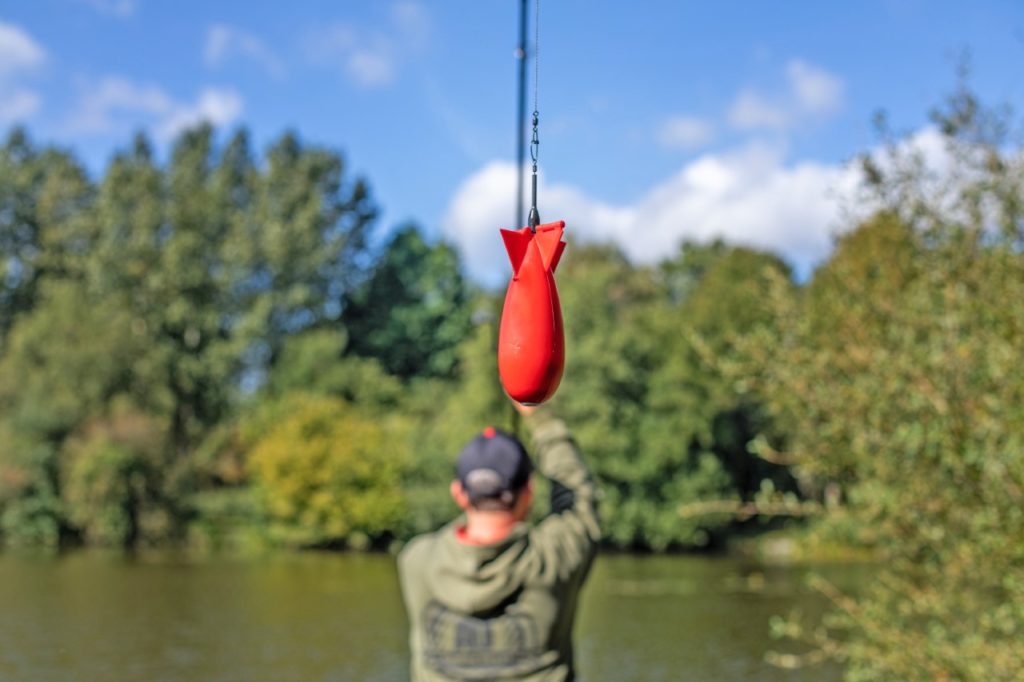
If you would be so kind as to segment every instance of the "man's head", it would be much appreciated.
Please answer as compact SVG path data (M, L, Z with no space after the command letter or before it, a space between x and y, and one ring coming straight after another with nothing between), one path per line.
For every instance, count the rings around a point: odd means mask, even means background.
M452 483L452 495L466 512L483 511L513 513L520 521L525 517L532 499L530 484L532 463L523 445L513 436L492 427L487 427L464 447L459 456L456 468L457 477Z

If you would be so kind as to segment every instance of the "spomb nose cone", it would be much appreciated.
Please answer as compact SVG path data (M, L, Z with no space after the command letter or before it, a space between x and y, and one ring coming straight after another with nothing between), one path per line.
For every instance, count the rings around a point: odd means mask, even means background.
M513 275L506 293L499 334L498 355L499 372L503 386L510 397L520 403L536 405L549 399L557 390L564 368L564 336L560 304L553 275L565 247L561 239L564 221L539 225L534 233L527 228L501 231L513 268Z

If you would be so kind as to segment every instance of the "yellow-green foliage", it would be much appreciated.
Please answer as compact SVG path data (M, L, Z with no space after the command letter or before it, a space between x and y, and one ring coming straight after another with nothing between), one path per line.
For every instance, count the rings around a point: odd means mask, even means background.
M323 545L374 537L401 527L405 516L405 502L401 487L402 474L410 459L406 435L400 424L385 418L367 416L341 399L324 396L292 396L290 412L253 447L248 462L250 476L262 493L268 511L282 540L288 544Z

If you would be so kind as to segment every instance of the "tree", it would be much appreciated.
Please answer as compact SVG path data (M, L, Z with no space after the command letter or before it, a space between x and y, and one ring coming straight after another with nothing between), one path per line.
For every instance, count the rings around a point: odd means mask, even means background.
M751 454L750 445L756 436L767 432L777 436L759 401L738 390L736 382L725 371L736 359L735 345L754 330L777 323L770 306L766 305L765 292L771 283L779 282L784 294L789 294L790 269L778 256L716 241L706 245L684 243L676 258L662 262L659 273L668 292L668 308L658 317L662 341L669 350L662 368L652 376L649 417L654 421L687 434L695 451L713 454L732 478L735 494L749 502L769 480L773 490L792 490L795 484L786 467Z
M274 398L294 393L304 393L328 395L340 398L348 402L374 408L394 407L400 403L403 388L397 378L387 373L376 359L347 355L347 334L340 330L318 329L295 335L285 341L279 359L269 377L267 387L268 397Z
M343 321L349 332L351 350L358 355L377 358L389 373L403 378L422 377L453 378L456 369L458 345L470 334L469 288L463 279L456 251L447 243L427 244L414 224L399 230L390 240L368 279L345 299Z
M761 391L788 435L790 454L804 471L842 484L845 505L825 520L824 532L837 522L854 529L856 540L878 551L884 561L875 580L855 598L820 580L817 584L836 609L816 628L792 619L779 625L780 632L806 640L846 662L850 680L927 679L1018 680L1024 671L1021 630L1024 620L1024 440L1024 373L1019 359L1024 340L1024 153L1005 139L1005 121L986 113L968 91L961 89L935 117L946 151L938 168L909 143L894 140L883 159L865 158L866 186L882 211L844 238L798 302L776 300L783 324L750 343L750 372L758 374Z
M37 307L20 318L10 335L7 350L0 362L0 436L0 477L4 482L0 495L4 540L9 543L54 545L58 541L62 523L57 502L60 496L59 459L60 446L76 427L119 396L131 395L134 389L131 368L142 353L141 340L132 332L130 316L116 300L92 302L76 284L64 281L41 282Z
M154 166L147 141L139 137L130 153L117 156L101 187L97 214L100 230L90 256L101 293L119 292L129 297L151 344L152 376L169 396L173 443L180 454L187 453L231 409L233 390L246 375L258 381L276 361L287 336L337 320L341 296L360 276L365 233L375 214L365 184L359 179L349 186L342 182L343 162L336 153L304 146L292 135L285 135L269 150L267 170L260 172L251 160L245 131L237 133L221 152L214 148L212 128L203 126L184 132L175 143L166 172Z
M68 153L55 149L39 150L34 147L23 129L14 128L0 150L0 351L17 316L31 310L35 304L40 283L49 275L65 277L77 272L81 265L77 262L87 243L90 225L87 207L92 200L93 189L83 168Z
M666 340L660 332L660 316L673 313L662 306L664 291L650 269L633 267L622 253L610 246L569 246L558 279L565 323L567 355L563 384L552 401L552 407L567 419L592 464L604 491L603 514L606 537L619 546L664 548L671 545L700 545L709 541L702 522L683 521L676 511L677 504L704 496L719 497L729 480L715 459L691 453L691 435L682 429L661 440L668 425L650 417L651 386L668 356L677 348L678 337ZM671 421L675 421L679 412L672 410Z
M236 244L238 249L247 251L246 274L238 288L243 297L246 314L240 323L244 328L260 330L260 351L273 365L285 337L303 330L336 322L340 316L343 297L364 279L367 266L366 239L376 215L366 182L359 177L349 183L344 180L345 163L338 153L314 147L304 148L294 134L285 134L267 152L268 169L258 178L252 212L247 227L253 248L244 246L241 238Z

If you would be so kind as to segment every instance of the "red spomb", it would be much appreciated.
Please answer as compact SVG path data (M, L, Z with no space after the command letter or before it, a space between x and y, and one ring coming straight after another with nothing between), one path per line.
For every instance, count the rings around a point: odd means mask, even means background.
M525 404L539 404L551 397L559 386L564 366L564 333L559 299L553 275L565 247L562 237L564 221L538 225L534 234L527 228L500 231L514 271L508 287L501 319L498 348L499 373L505 390L512 399Z

